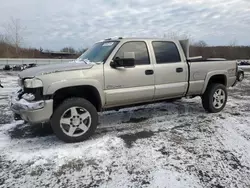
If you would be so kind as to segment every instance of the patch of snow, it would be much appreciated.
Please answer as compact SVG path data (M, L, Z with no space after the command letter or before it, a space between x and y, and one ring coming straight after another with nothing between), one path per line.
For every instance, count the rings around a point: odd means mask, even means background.
M225 149L230 151L234 149L237 149L238 153L241 157L241 159L244 164L245 165L250 166L250 141L249 143L250 135L250 119L246 118L244 122L240 123L236 118L232 117L228 117L226 121L219 120L216 122L220 128L218 130L218 134L220 135L219 139L222 141L225 146ZM235 124L236 125L238 126L236 128Z
M204 187L199 184L199 180L198 178L192 175L187 174L179 173L175 171L166 170L162 169L157 169L159 170L154 170L151 174L153 177L153 179L151 183L151 186L155 188L169 187L170 188L186 188L190 187L195 188Z
M7 124L0 126L0 149L6 148L7 146L11 144L12 140L11 139L8 135L8 133L7 135L8 131L14 128L20 124L24 122L22 121L16 121L16 122L9 124Z
M100 113L100 124L95 135L87 141L73 144L67 144L60 141L53 135L41 135L39 131L44 131L35 126L23 125L23 121L0 125L0 187L108 187L112 188L125 187L175 187L179 188L186 187L237 187L241 188L250 186L250 125L250 104L248 99L250 86L248 83L250 79L246 76L246 80L229 90L228 103L222 112L215 114L206 113L202 108L200 98L184 99L171 103L162 103L124 109L119 111L112 111ZM14 89L16 84L11 82L8 87ZM10 114L8 109L4 109L4 114ZM14 78L7 78L7 80L14 80Z
M19 125L23 123L23 120L18 120L20 121L14 121L14 122L9 124L5 124L1 126L0 127L0 132L5 132L14 128Z

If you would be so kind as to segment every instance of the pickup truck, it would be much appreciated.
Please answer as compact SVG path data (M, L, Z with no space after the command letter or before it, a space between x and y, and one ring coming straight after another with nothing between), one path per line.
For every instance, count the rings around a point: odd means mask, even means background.
M54 132L59 139L65 142L79 142L87 139L95 132L98 122L98 112L105 110L118 109L132 106L158 102L185 97L191 97L200 96L204 109L210 113L216 113L221 111L225 107L228 95L227 88L236 85L237 65L236 61L213 61L199 60L201 57L189 57L189 44L188 40L169 40L157 38L120 38L110 38L97 42L73 62L40 66L21 71L18 80L20 90L11 96L10 106L13 112L18 115L24 120L32 124L50 122Z

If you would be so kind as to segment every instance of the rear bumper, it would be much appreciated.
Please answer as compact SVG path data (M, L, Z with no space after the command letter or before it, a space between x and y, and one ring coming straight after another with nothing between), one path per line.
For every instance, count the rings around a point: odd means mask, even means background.
M41 123L49 121L51 116L53 112L53 100L44 100L32 102L30 102L24 99L20 99L20 101L17 97L18 93L17 93L10 96L10 107L12 111L16 114L20 115L21 119L33 124L37 123Z

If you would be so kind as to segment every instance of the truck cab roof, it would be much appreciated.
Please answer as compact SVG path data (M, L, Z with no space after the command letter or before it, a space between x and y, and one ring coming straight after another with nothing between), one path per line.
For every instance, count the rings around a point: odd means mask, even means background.
M149 41L154 40L169 41L173 42L177 42L180 40L176 40L164 38L160 38L154 37L155 38L149 37L109 37L111 38L107 38L103 40L101 40L102 42L107 41L125 41L138 40L142 40L144 41L151 40Z
M129 41L166 41L175 43L180 45L186 58L188 59L189 57L189 39L177 40L164 38L160 38L154 37L155 38L149 37L150 38L144 37L111 37L97 42L114 41L126 42Z

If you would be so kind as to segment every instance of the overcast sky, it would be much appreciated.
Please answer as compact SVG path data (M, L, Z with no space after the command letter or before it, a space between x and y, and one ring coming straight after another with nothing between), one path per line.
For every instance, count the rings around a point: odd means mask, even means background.
M0 0L0 26L9 20L11 16L20 19L22 24L26 29L24 35L24 45L28 47L34 47L48 49L58 50L65 46L71 46L76 48L89 47L92 43L101 39L114 36L161 37L165 34L176 32L179 34L186 33L196 40L205 40L209 45L229 44L232 40L237 39L237 44L250 45L250 0Z

